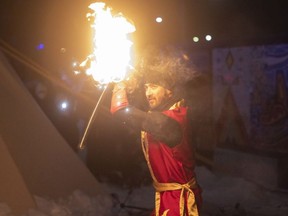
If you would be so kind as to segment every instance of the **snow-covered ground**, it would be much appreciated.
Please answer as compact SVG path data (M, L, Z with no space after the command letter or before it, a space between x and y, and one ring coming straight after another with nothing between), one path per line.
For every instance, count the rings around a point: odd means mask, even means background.
M204 201L203 210L203 215L231 216L268 216L288 216L288 191L268 189L245 180L241 178L229 177L222 174L214 174L205 168L198 167L197 171L198 175L198 180L203 188L203 197Z
M198 181L201 185L203 189L203 196L204 202L202 212L202 216L288 216L288 191L275 190L273 191L247 181L241 178L230 177L219 174L215 174L203 167L197 167L196 171L198 175ZM59 200L51 200L40 197L34 197L39 208L29 210L26 216L117 216L130 216L134 215L141 216L149 216L154 204L153 201L154 192L152 186L145 186L138 188L123 188L114 185L102 184L105 189L106 193L94 197L90 197L86 194L77 190L67 198ZM11 216L9 207L4 203L0 203L0 216Z

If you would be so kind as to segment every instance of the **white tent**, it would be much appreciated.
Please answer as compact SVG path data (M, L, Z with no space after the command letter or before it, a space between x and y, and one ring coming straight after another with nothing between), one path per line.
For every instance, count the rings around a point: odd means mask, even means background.
M29 208L33 208L36 206L33 196L47 197L52 199L56 199L67 196L77 189L81 190L92 196L101 193L100 185L87 168L66 142L43 112L26 88L3 54L0 52L0 203L7 203L12 210L13 214L17 215L25 213Z

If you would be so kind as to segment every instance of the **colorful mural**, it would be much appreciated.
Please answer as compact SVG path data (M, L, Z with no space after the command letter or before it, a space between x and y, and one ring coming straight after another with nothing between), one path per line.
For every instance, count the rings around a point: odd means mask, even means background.
M288 45L275 45L273 46L267 46L259 47L253 50L254 67L251 74L251 139L255 147L266 150L276 152L288 152L288 121L287 86L288 64Z
M254 149L271 152L288 152L288 103L287 99L288 63L288 45L272 45L270 46L263 46L214 49L212 55L214 84L213 91L213 100L214 118L216 123L217 145L235 148L240 147L250 149Z
M250 63L251 55L249 49L245 48L225 48L221 49L214 49L212 57L213 69L213 102L214 120L216 124L216 131L217 145L222 146L238 148L243 148L249 145L248 132L250 125L249 98L249 91L248 91L250 83L250 73L249 73L251 62Z

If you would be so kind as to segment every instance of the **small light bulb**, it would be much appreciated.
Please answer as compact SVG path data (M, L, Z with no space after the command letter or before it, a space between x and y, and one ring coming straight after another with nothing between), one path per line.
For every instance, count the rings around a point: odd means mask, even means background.
M158 17L155 19L157 23L160 23L164 20L160 17Z
M63 101L62 103L61 101L60 108L62 110L66 110L68 107L68 102L67 101Z
M199 43L199 38L195 36L194 38L193 36L193 41L197 43L198 41Z
M212 36L210 35L206 35L206 38L205 36L206 41L211 41L212 40Z

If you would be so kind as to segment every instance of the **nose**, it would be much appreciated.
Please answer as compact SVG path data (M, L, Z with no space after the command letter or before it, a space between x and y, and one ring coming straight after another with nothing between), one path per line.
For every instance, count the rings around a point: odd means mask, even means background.
M150 87L146 87L145 92L147 99L151 94L151 88Z

